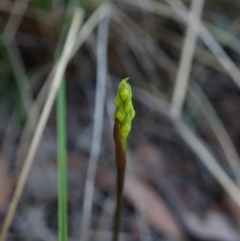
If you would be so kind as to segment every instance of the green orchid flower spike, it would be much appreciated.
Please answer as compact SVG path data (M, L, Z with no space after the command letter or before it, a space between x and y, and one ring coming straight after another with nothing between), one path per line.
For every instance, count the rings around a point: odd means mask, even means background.
M130 85L126 82L130 79L128 78L124 78L120 83L118 87L118 90L117 94L115 98L116 109L114 115L114 119L116 120L117 118L118 122L118 128L121 141L125 149L126 147L126 140L129 133L131 129L131 122L135 115L135 111L133 106L132 103L132 93Z
M112 241L119 241L119 233L121 225L122 202L123 196L124 179L125 175L126 161L126 140L131 129L131 122L135 115L135 111L133 107L132 100L132 93L130 85L128 83L129 78L125 78L119 83L118 90L117 94L115 98L116 108L114 115L114 123L113 134L115 145L116 168L117 170L117 193L116 206L114 218L114 223L113 236Z

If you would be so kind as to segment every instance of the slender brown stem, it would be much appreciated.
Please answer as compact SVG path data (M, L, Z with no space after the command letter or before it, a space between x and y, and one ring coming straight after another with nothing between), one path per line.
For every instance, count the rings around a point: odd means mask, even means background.
M119 171L118 169L117 174L117 200L115 212L114 223L113 241L118 241L119 232L121 227L122 208L123 200L123 191L124 181L125 171Z
M125 174L126 158L126 152L122 142L121 141L118 130L118 120L115 120L113 132L115 144L116 163L117 171L117 196L115 213L114 220L114 225L113 236L112 241L118 241L119 232L121 227L122 206L123 193L124 181Z

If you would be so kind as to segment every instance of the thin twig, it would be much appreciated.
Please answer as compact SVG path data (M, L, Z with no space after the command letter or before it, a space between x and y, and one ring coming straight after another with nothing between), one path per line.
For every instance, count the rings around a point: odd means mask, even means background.
M81 30L78 34L76 38L77 39L72 51L71 57L75 54L80 47L86 40L93 31L96 26L109 14L110 14L111 10L110 4L107 2L105 3L104 3L94 11L87 21L83 24Z
M17 174L19 172L19 168L22 166L22 162L26 154L28 147L29 146L31 141L31 137L34 132L35 127L41 113L41 111L45 101L53 76L51 74L44 83L40 90L38 95L35 101L32 103L31 107L28 111L28 117L25 125L23 130L21 134L20 140L17 148L16 161L16 170ZM48 73L47 72L47 66L45 66L40 70L41 72L41 76ZM30 81L31 83L31 78Z
M19 89L22 104L25 114L26 114L31 104L31 99L29 93L29 85L27 81L26 80L27 77L23 62L20 57L20 54L15 42L14 39L17 32L25 11L28 5L29 0L25 0L20 4L16 1L13 5L11 10L9 19L5 26L1 37L3 42L6 47L7 52L10 58L12 66L13 66L15 78ZM15 14L17 11L18 15L16 16Z
M134 54L141 65L143 70L148 78L153 80L153 81L158 79L156 72L156 70L150 60L148 51L145 50L144 47L146 48L143 43L144 39L148 39L151 38L147 35L146 34L145 38L140 39L135 33L137 32L141 32L142 29L136 24L122 11L118 8L117 7L113 7L114 11L113 20L114 20L123 28L121 29L117 28L116 29L120 36L122 35L122 29L123 29L126 34L124 35L124 39L126 39ZM150 44L154 44L152 40ZM149 50L149 48L146 49ZM160 50L158 53L159 54Z
M192 63L195 50L196 42L200 24L200 19L204 3L204 0L193 0L192 2L191 11L189 15L187 31L184 43L182 52L179 66L177 74L176 81L174 88L172 100L171 111L172 118L176 119L180 118L185 98L187 90L188 82L189 77Z
M99 21L105 17L105 18L99 25L98 29L97 52L97 82L94 113L93 133L92 140L91 149L85 187L84 193L83 208L83 212L81 228L81 240L88 240L89 230L91 218L92 205L93 201L94 193L94 183L97 165L97 161L100 153L102 132L104 113L104 108L106 88L107 70L107 56L108 36L109 16L109 12L104 12L102 11L99 16Z
M6 43L11 44L11 43L14 38L19 26L21 22L21 20L28 5L29 0L24 0L19 6L18 1L14 2L14 4L11 10L11 14L7 23L3 31L3 33L2 35L6 42ZM15 14L17 11L18 15L16 16Z
M210 24L206 23L205 24L205 25L212 33L218 41L222 43L222 44L239 53L240 53L240 43L239 39L225 30L223 30Z

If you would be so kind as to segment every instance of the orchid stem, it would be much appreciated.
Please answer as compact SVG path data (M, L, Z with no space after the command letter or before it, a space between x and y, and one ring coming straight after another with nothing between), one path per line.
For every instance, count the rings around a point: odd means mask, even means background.
M115 213L114 219L114 223L113 236L112 241L118 241L121 224L122 209L122 205L124 182L126 163L126 155L127 137L131 129L131 122L135 115L135 111L132 104L132 93L130 85L127 83L130 78L125 78L119 83L118 90L115 100L116 108L114 116L114 123L113 134L115 145L116 164L117 174L117 197Z
M122 209L123 203L123 189L124 185L125 169L124 171L120 170L117 170L117 200L115 212L114 223L113 241L118 241L118 238L121 226Z

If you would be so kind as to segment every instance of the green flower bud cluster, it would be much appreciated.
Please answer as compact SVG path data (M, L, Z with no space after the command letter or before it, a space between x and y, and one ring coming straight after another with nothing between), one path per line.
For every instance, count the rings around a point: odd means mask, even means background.
M121 139L125 142L126 139L131 129L131 122L135 115L135 111L133 106L132 103L132 93L130 85L126 82L130 79L128 78L124 78L120 83L118 87L118 91L116 96L115 98L116 108L114 116L114 119L117 119L119 123L119 132Z

